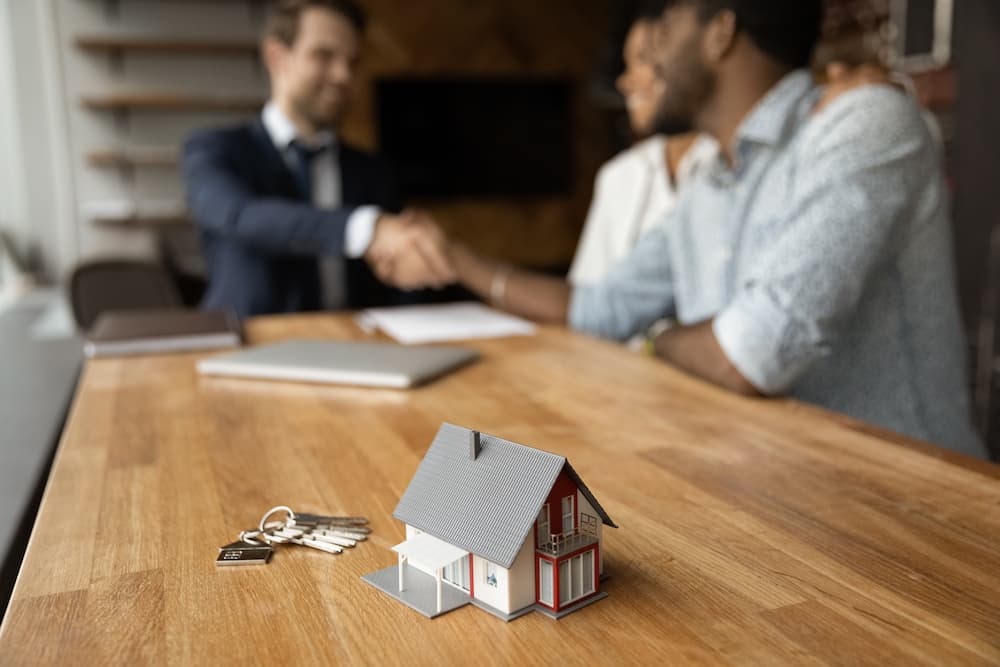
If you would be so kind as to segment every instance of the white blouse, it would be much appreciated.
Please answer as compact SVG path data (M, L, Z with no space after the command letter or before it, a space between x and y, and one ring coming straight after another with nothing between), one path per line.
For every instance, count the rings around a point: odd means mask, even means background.
M666 137L656 136L645 140L622 152L601 167L597 176L591 205L569 275L569 280L573 285L598 283L614 265L631 251L639 237L661 222L677 203L678 189L690 176L716 154L716 143L708 137L699 137L680 162L676 184L670 179L666 162Z

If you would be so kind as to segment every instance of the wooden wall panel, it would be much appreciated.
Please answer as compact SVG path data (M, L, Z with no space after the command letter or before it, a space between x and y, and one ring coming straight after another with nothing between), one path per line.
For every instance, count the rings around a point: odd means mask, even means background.
M608 132L605 113L586 94L600 53L614 24L614 0L429 0L417 3L402 3L397 0L366 0L369 19L362 87L344 127L345 138L369 149L377 149L373 81L382 76L412 75L566 77L575 83L573 110L574 187L571 197L411 203L424 206L435 215L448 232L489 254L522 264L543 267L566 266L570 261L586 214L596 170L613 152L614 137Z

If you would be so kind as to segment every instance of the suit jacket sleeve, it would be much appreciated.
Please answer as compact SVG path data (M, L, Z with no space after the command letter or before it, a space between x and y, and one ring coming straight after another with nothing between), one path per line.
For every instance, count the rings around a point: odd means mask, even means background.
M264 251L296 255L334 255L342 253L346 223L355 207L344 207L332 210L322 210L305 203L282 198L256 195L238 167L239 160L230 149L231 141L216 131L202 131L194 134L185 144L182 165L190 208L198 225L215 234Z

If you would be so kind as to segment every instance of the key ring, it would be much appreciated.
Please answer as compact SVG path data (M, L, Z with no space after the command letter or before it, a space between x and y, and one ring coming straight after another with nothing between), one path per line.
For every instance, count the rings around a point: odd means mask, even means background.
M283 506L277 506L267 511L259 523L259 532L262 533L266 532L265 524L270 517L277 512L285 512L293 522L295 518L295 513L291 508L281 505Z
M266 546L266 542L261 542L256 539L262 536L262 531L240 531L239 540L250 544L258 544L262 546Z

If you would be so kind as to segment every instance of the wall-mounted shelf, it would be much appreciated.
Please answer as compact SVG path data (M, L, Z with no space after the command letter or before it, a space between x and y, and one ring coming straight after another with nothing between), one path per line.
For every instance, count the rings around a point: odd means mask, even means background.
M176 168L180 162L176 151L132 150L95 150L87 153L86 158L88 165L97 168L109 168L130 169L142 167L157 168Z
M119 112L146 111L183 111L230 112L247 113L259 111L266 101L264 97L216 96L149 92L151 93L129 93L102 95L86 95L81 98L81 104L86 109Z
M263 15L267 0L236 0L239 2L246 3L252 20L256 21L260 20ZM117 20L120 15L120 6L121 0L103 0L104 8L106 17L110 20ZM231 0L214 0L217 2L228 2Z
M160 37L110 36L77 36L75 45L82 50L92 52L119 55L125 52L220 56L227 55L246 55L255 56L258 50L257 41L245 40L193 39Z
M104 227L158 228L177 226L190 226L192 222L191 218L187 216L130 215L121 217L97 217L91 219L92 224Z

